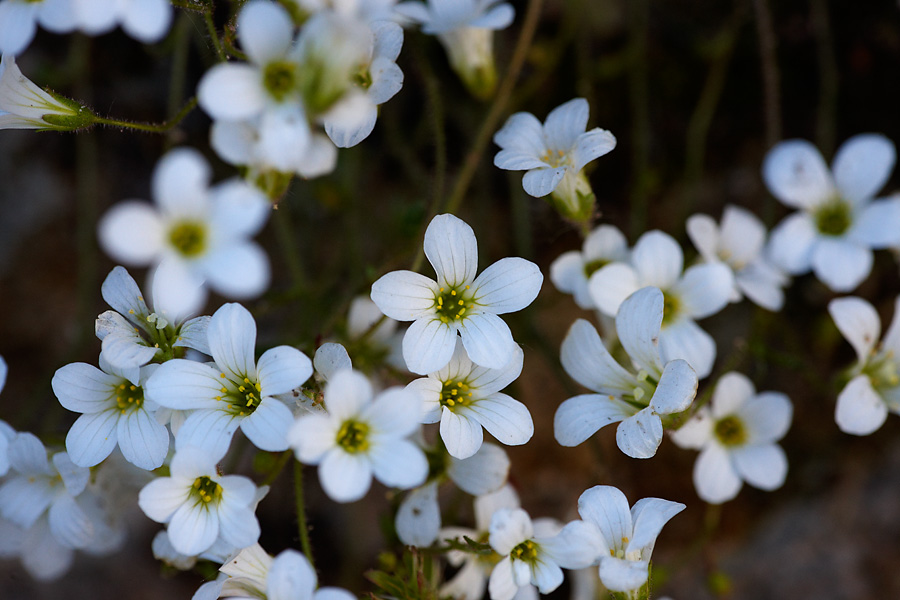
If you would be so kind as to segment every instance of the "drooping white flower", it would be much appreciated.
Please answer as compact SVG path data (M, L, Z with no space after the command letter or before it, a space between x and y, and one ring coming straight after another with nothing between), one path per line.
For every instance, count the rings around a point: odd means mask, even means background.
M649 576L650 558L657 538L663 526L674 516L685 508L684 504L656 498L645 498L640 500L629 510L628 500L621 491L614 487L599 485L586 490L580 497L578 503L578 511L584 521L593 525L600 531L601 549L599 556L599 576L604 586L612 592L629 592L639 590L646 582Z
M456 349L449 363L442 369L410 383L407 388L418 392L424 400L425 412L422 417L422 423L434 423L440 421L440 434L449 454L455 458L462 459L472 456L480 449L483 439L483 426L500 442L509 445L522 445L532 438L534 427L530 412L522 403L500 392L520 375L522 369L524 353L516 346L512 360L503 369L490 369L478 366L469 359L462 343L458 339Z
M856 352L858 360L850 372L851 378L838 397L834 418L842 432L858 435L868 435L880 428L885 421L889 412L900 414L900 296L895 300L893 320L880 345L881 322L877 312L867 301L857 297L846 297L833 300L829 303L828 309L838 329L850 343Z
M396 18L393 10L398 0L290 0L299 10L310 15L323 11L330 10L345 15L361 19L370 23L375 21L392 20Z
M137 378L140 367L155 359L166 360L177 356L189 347L209 355L206 331L210 317L204 316L186 320L200 308L198 304L192 305L186 297L192 290L184 290L185 295L177 299L154 296L151 310L134 280L122 266L116 266L102 283L101 292L104 299L114 310L103 312L97 319L94 330L102 343L101 359L131 379ZM203 297L202 288L198 287L193 295L198 303ZM158 287L166 287L154 285L152 289L155 293Z
M90 110L74 101L42 89L23 75L12 54L3 54L0 64L0 129L24 129L74 131L88 127L94 123L94 115ZM5 23L2 14L4 6L11 6L19 3L14 0L0 1L0 36L2 36Z
M182 148L171 151L160 160L154 172L153 191L156 207L137 200L120 202L104 215L99 224L99 239L106 252L123 263L136 266L153 265L154 295L170 298L170 310L185 312L174 304L180 294L187 294L185 304L194 305L197 301L192 291L205 285L228 297L245 298L257 296L269 285L269 262L261 248L249 239L263 227L270 211L270 203L258 190L239 180L231 180L209 187L211 168L196 150Z
M598 270L607 264L615 262L627 262L629 254L627 241L621 231L615 226L604 224L593 230L585 239L581 251L576 250L565 252L554 260L550 268L550 278L556 288L563 293L572 294L577 305L584 309L592 309L596 308L590 295L588 282L591 276Z
M101 354L100 369L84 363L72 363L57 370L51 382L53 390L63 407L74 412L83 413L72 426L66 437L67 450L73 462L81 467L92 467L107 458L117 445L127 460L139 468L150 470L158 468L164 461L169 449L169 431L154 418L155 403L145 399L143 387L156 365L142 367L137 378L129 379L125 372L108 365Z
M765 226L755 215L743 208L728 204L724 210L720 226L709 215L699 214L693 215L686 221L686 231L706 263L722 262L733 270L735 285L731 301L738 302L745 296L758 305L773 311L780 310L784 300L783 288L788 282L787 276L767 260L764 252L766 233Z
M172 4L167 0L73 0L73 7L78 23L78 29L89 35L97 35L107 33L119 24L128 35L144 43L153 43L161 40L168 30L172 20Z
M654 456L662 439L663 425L660 416L682 412L690 406L696 394L698 382L696 373L685 360L676 359L663 363L658 346L659 330L663 317L663 294L657 288L647 287L637 291L624 301L616 317L616 325L620 341L633 364L639 371L635 374L619 364L609 353L593 326L581 318L572 325L562 345L561 360L563 367L571 377L594 392L573 397L563 402L557 410L554 420L554 430L557 441L564 446L577 446L607 424L618 423L616 438L619 449L632 458L648 458Z
M68 33L76 27L77 22L72 0L0 0L0 54L14 56L26 49L35 35L38 24L52 33Z
M900 198L872 200L888 180L896 159L895 147L891 141L879 134L861 134L848 139L837 151L830 171L818 150L809 142L802 140L782 141L769 151L763 163L763 178L770 192L784 204L801 210L788 216L772 230L769 251L772 261L790 274L799 275L812 269L818 278L835 292L847 292L857 287L870 273L873 261L872 250L900 245Z
M170 476L157 478L140 490L138 504L143 512L154 521L167 524L170 542L177 551L186 555L197 555L209 549L219 537L233 547L244 548L256 542L261 531L254 512L257 488L249 478L235 475L219 476L215 464L222 457L188 445L177 450L170 464Z
M496 89L497 77L493 53L493 31L507 28L512 23L514 16L514 9L510 4L496 0L427 0L427 3L417 2L403 2L396 7L396 13L420 24L424 33L437 36L448 55L451 66L473 96L482 99L490 98Z
M428 465L424 454L418 446L406 438L417 430L422 410L419 395L401 388L391 388L375 396L371 385L366 377L356 371L340 370L328 382L323 393L327 414L310 414L299 417L288 432L288 440L300 462L317 465L322 489L337 502L351 502L362 498L368 490L373 476L387 486L409 489L422 484L428 473Z
M395 527L399 538L404 544L425 547L431 545L439 536L441 524L440 508L438 502L438 487L444 480L449 479L461 490L471 495L482 496L498 490L506 481L510 464L509 458L501 447L486 442L472 457L460 460L446 454L442 448L427 451L430 469L428 483L411 491L401 502L395 520ZM485 532L488 526L490 514L484 525Z
M543 278L536 264L521 258L504 258L487 268L476 279L477 263L477 242L472 228L452 214L436 215L426 230L424 242L425 254L437 274L437 282L413 271L396 271L384 275L373 284L371 298L386 316L401 321L414 321L403 338L403 355L410 371L423 375L437 371L447 365L453 354L458 333L471 360L482 367L500 369L512 360L516 346L508 326L498 315L523 309L533 301L540 290Z
M609 131L597 128L586 131L590 107L584 98L577 98L563 104L551 111L543 125L533 114L522 112L512 115L494 137L494 143L501 147L493 162L498 168L509 170L528 170L523 179L523 186L526 192L535 197L551 196L554 204L562 215L577 222L586 222L593 216L594 196L590 184L582 170L587 163L615 149L616 139Z
M264 451L282 451L288 448L286 435L294 417L289 407L273 396L287 393L307 380L313 372L311 362L301 351L289 346L280 346L267 350L257 362L255 358L256 324L251 314L241 304L224 304L210 319L208 330L209 349L214 361L213 365L181 359L170 360L159 366L144 386L147 398L163 406L179 410L193 410L176 433L176 447L195 446L206 449L211 453L224 455L238 426L251 442Z
M673 441L681 447L699 449L700 453L694 466L693 479L699 497L708 503L721 503L734 498L740 490L743 481L763 490L773 490L783 485L788 466L784 451L775 443L783 437L790 425L792 416L792 405L786 395L775 392L764 392L757 394L751 381L744 375L730 371L720 378L715 388L710 406L704 406L686 423L672 434Z
M717 313L729 303L734 286L734 279L730 268L721 263L694 265L683 272L683 253L677 242L669 235L655 230L643 234L634 246L628 263L618 262L605 265L591 277L589 284L590 295L599 310L611 316L615 315L625 298L638 289L647 286L655 286L663 291L665 308L659 340L660 353L664 363L677 358L686 360L701 379L709 375L715 362L716 348L714 339L695 323L695 319L701 319Z
M521 509L501 509L493 514L489 530L489 542L494 551L502 557L491 572L488 588L492 600L511 600L520 587L532 584L545 594L555 590L563 581L562 568L577 569L589 566L597 560L598 548L597 535L592 526L582 521L572 521L554 535L546 536L533 525L528 513Z

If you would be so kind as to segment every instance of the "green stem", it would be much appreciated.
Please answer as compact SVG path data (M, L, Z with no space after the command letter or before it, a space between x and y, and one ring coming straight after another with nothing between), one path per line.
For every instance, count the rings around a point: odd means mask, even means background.
M207 30L219 61L224 62L228 60L218 36L218 33L216 29L212 14L212 7L210 7L203 15Z
M125 129L130 129L153 133L164 133L172 129L186 117L197 105L197 98L193 97L187 102L175 116L168 120L158 124L142 123L97 116L94 117L94 123Z
M309 527L307 523L303 487L303 465L298 461L294 461L294 473L296 506L298 529L302 549L304 553L309 561L311 566L315 569L315 565L311 546L309 538Z

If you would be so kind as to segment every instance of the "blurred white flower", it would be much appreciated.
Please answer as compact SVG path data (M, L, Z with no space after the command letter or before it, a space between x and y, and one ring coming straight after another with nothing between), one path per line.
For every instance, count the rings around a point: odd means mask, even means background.
M708 503L720 503L733 499L739 491L743 480L760 489L773 490L781 486L785 479L788 466L784 450L775 443L783 437L790 425L792 416L792 405L785 394L773 392L756 393L754 386L746 376L735 372L729 372L722 376L716 385L710 406L704 406L686 423L672 434L672 440L680 447L698 449L700 453L694 466L693 479L699 497Z
M884 136L877 134L861 134L848 139L838 150L830 171L818 150L809 142L802 140L783 141L773 147L765 157L762 173L770 192L787 206L801 210L788 216L773 229L768 252L773 262L792 275L800 275L812 269L818 278L833 291L848 292L857 287L870 273L873 260L872 249L900 246L900 197L872 201L889 178L896 159L895 145Z
M119 23L129 36L143 43L153 43L161 40L169 29L173 13L172 4L167 0L73 0L73 7L80 30L89 35L97 35L109 32Z
M77 19L72 0L0 0L0 54L14 56L25 50L32 40L39 24L45 29L54 33L68 33L77 27Z
M554 260L550 268L550 279L558 290L564 293L572 294L577 305L584 309L596 309L589 292L589 280L597 270L612 262L628 262L629 251L626 238L619 229L611 225L604 224L599 226L586 236L581 251L576 250L565 252Z

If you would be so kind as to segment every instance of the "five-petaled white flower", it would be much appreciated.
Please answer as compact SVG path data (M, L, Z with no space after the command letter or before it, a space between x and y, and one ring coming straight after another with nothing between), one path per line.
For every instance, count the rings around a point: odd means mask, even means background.
M94 123L94 115L90 110L74 101L42 89L22 74L12 55L4 54L0 60L0 129L26 129L72 131L88 127ZM0 36L4 25L2 10L4 4L0 1Z
M783 437L791 423L792 405L786 395L775 392L764 392L756 394L754 386L746 376L735 372L729 372L722 376L716 385L710 407L703 406L686 424L672 434L672 440L681 447L699 449L700 453L694 466L693 479L699 497L708 503L721 503L736 497L744 481L760 489L773 490L781 486L785 479L788 466L784 450L775 443Z
M177 449L170 465L170 476L157 478L141 489L138 500L141 510L152 520L169 525L168 530L169 539L175 550L184 555L197 555L207 550L220 538L233 547L244 548L256 542L261 534L255 511L257 488L249 478L235 475L222 476L217 473L216 464L221 457L192 446Z
M248 239L262 228L270 213L270 204L263 194L241 180L230 180L209 188L211 170L205 159L195 150L183 148L171 151L160 160L153 174L153 194L157 207L135 200L120 202L104 215L99 226L100 243L110 255L126 264L137 266L154 265L154 292L175 300L185 293L184 305L201 305L191 293L207 284L214 290L228 297L245 298L259 295L269 284L269 266L267 257L260 247Z
M554 430L557 441L564 446L577 446L605 425L620 422L616 436L618 447L632 458L648 458L654 456L662 439L663 425L660 416L682 412L690 406L696 394L698 382L696 372L681 358L662 363L658 346L659 330L663 315L663 295L658 288L647 287L637 291L624 301L616 317L616 327L621 344L639 372L634 374L615 361L591 324L579 318L569 330L561 348L561 362L567 373L577 381L595 393L579 395L564 401L557 410L554 420Z
M411 372L422 374L433 373L448 364L454 352L458 332L471 360L479 366L497 369L505 367L513 357L516 345L507 324L497 315L523 309L533 301L540 290L543 278L537 265L522 258L510 257L502 259L486 269L476 278L478 256L476 239L471 227L453 215L446 214L435 217L426 230L423 251L437 274L437 282L413 271L394 271L383 276L372 285L371 298L386 316L401 321L414 321L403 338L403 355Z
M554 535L547 535L533 524L527 512L521 509L506 509L499 510L493 514L489 530L489 544L501 558L492 571L489 579L488 588L492 600L511 600L520 587L530 584L535 585L541 593L546 594L556 589L563 581L562 568L571 569L585 568L597 560L597 537L593 527L582 521L572 521Z
M893 320L880 345L881 323L877 312L867 301L856 297L837 298L829 303L828 309L837 327L857 352L858 362L850 372L851 378L838 397L835 414L836 421L840 429L846 433L861 435L871 434L883 425L889 412L900 414L900 296L894 302L895 311Z
M224 304L210 319L208 330L208 342L214 365L182 359L170 360L161 365L146 383L145 392L150 400L172 409L192 411L176 434L176 447L197 446L216 454L224 454L238 426L253 444L265 451L282 451L288 448L286 434L294 419L291 409L274 395L287 393L307 380L312 375L312 363L300 350L284 345L269 349L255 361L256 324L250 312L238 303Z
M550 267L550 279L560 292L572 294L577 305L584 309L592 309L596 308L589 292L589 281L595 272L607 264L615 262L624 262L628 261L629 251L626 238L619 229L611 225L603 224L592 231L585 239L581 251L576 250L565 252L554 260Z
M605 587L612 592L637 592L649 579L650 558L657 538L663 526L674 516L685 508L684 504L656 498L645 498L640 500L629 510L628 500L622 492L615 487L598 485L585 491L578 500L578 511L584 521L595 526L600 533L599 576Z
M319 478L324 491L337 502L351 502L362 498L368 490L373 476L386 485L406 489L416 487L424 482L428 473L428 463L421 449L406 438L417 430L422 412L422 402L418 394L399 388L391 388L373 397L373 389L367 378L355 370L339 370L327 383L323 394L327 414L311 414L298 417L288 434L288 440L300 462L319 466Z
M564 216L578 222L585 222L592 216L594 197L591 187L582 170L587 163L615 149L616 139L609 131L597 128L585 132L590 108L584 98L577 98L563 104L551 111L543 125L533 114L522 112L514 114L494 136L494 143L501 147L494 159L494 164L501 169L529 171L523 176L523 186L526 192L536 198L551 194L557 207Z
M410 383L407 388L417 391L425 401L425 412L422 418L422 423L434 423L440 421L440 434L449 454L460 460L474 455L481 448L484 427L500 442L509 445L522 445L532 438L534 428L531 415L525 405L500 391L521 375L524 353L517 346L512 359L503 369L490 369L478 366L470 360L461 342L457 340L457 347L449 363L442 369Z
M758 305L773 311L781 310L784 299L783 287L788 283L788 277L767 259L764 252L766 233L765 225L755 215L743 208L728 204L724 210L720 226L706 214L694 214L686 222L687 233L705 261L709 263L721 262L731 268L734 274L734 288L731 298L731 302L738 302L745 296Z
M589 281L590 295L600 311L611 316L615 315L624 299L640 288L651 285L662 290L664 297L664 312L659 341L660 353L664 362L677 358L685 359L701 378L708 376L715 362L716 348L714 339L696 324L695 320L710 316L718 312L728 304L734 288L734 280L731 268L721 263L710 263L691 266L682 273L684 259L682 249L672 237L660 231L655 230L643 234L634 246L628 263L618 262L609 264L596 271Z
M900 245L900 197L875 201L871 200L888 180L896 159L894 144L880 134L861 134L848 139L838 150L830 172L818 149L804 139L780 142L768 152L763 165L763 178L771 193L785 205L802 210L787 217L772 230L769 249L771 260L790 274L799 275L812 269L820 280L835 292L847 292L857 287L870 273L873 261L872 250Z

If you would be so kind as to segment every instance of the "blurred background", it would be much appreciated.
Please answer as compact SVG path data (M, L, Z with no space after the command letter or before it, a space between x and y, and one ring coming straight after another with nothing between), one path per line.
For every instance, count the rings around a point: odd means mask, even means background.
M619 226L633 244L642 231L659 228L682 242L688 262L697 256L683 230L686 216L701 211L719 219L726 203L745 206L773 227L788 211L768 194L759 175L763 156L778 139L801 138L815 142L829 162L840 142L859 132L879 132L900 143L900 8L895 1L743 0L712 2L629 0L544 0L536 33L517 84L492 134L513 111L526 110L543 120L551 109L574 97L586 97L592 110L589 126L609 129L619 139L617 149L587 166L601 221ZM618 452L611 427L578 448L562 448L553 440L552 417L560 402L580 391L559 366L559 345L575 317L595 318L546 282L534 305L506 319L525 350L525 369L508 393L530 407L536 434L527 446L510 448L511 479L532 517L574 518L579 493L596 484L620 487L632 502L649 495L682 502L689 507L665 527L654 552L654 589L675 599L900 598L900 420L892 416L877 433L860 439L839 432L832 416L842 373L856 358L825 312L834 295L810 275L797 278L787 291L786 308L778 315L744 302L700 323L719 343L716 370L699 388L702 395L725 370L740 370L762 390L785 391L794 403L794 423L783 442L791 467L784 487L770 494L745 487L736 500L711 508L698 499L690 479L695 454L665 440L653 460L635 461ZM408 29L399 63L406 77L402 91L382 107L374 133L358 147L340 151L337 171L314 181L295 181L259 238L273 263L273 285L261 299L245 303L258 320L260 349L287 342L311 355L322 339L342 336L349 301L383 273L410 265L432 210L453 191L465 160L478 161L457 213L477 232L482 268L505 255L534 260L546 275L554 257L581 246L578 232L559 218L548 204L523 193L520 173L500 171L491 165L496 146L471 152L490 105L467 96L436 39ZM49 386L54 370L74 360L96 364L100 344L93 334L94 318L105 309L99 286L114 264L96 245L96 221L113 204L126 198L150 199L150 178L157 159L170 147L196 146L210 158L219 181L235 174L208 149L209 119L198 109L166 136L104 128L76 135L3 130L0 136L0 352L9 364L9 378L0 398L0 419L58 445L76 416L59 406ZM166 41L146 48L117 31L99 38L41 33L17 62L31 80L89 104L99 114L142 121L162 122L193 95L199 76L216 61L200 15L180 10ZM156 526L135 507L129 519L131 538L121 552L104 558L79 554L71 571L56 582L35 583L15 561L0 561L0 599L190 597L203 578L161 569L149 550ZM315 469L306 467L307 499L320 584L343 586L361 595L374 588L363 576L382 550L400 551L388 529L399 498L376 484L363 502L337 506L318 489ZM263 546L272 554L298 545L289 468L259 507ZM871 276L854 292L877 306L886 330L900 286L896 257L881 250ZM498 70L504 77L528 3L512 2L518 12L513 26L494 35ZM441 499L464 520L471 517L470 498L451 494ZM219 2L214 17L219 28L227 24L232 3ZM407 383L395 373L382 373L385 384ZM881 195L899 188L895 174ZM569 597L568 580L553 597ZM208 315L224 301L213 297ZM142 284L144 272L130 270Z

